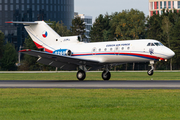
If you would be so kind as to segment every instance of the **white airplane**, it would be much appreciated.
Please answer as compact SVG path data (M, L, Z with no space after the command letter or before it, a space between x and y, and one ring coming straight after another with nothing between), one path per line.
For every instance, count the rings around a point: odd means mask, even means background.
M38 51L27 49L19 51L32 56L38 57L37 62L56 67L60 67L62 69L66 70L70 70L79 68L79 71L77 73L77 79L83 81L86 77L86 72L91 69L92 70L104 67L104 70L101 77L105 80L109 80L111 77L109 70L110 66L128 63L139 62L150 62L151 68L147 71L148 75L153 75L154 68L153 66L156 61L166 61L176 54L170 49L164 46L163 44L156 40L147 39L141 40L112 41L108 42L100 42L86 43L78 41L78 36L62 37L59 35L50 27L44 21L26 22L16 22L11 21L5 23L12 23L23 24L26 30L34 42L38 49L44 49L44 51Z

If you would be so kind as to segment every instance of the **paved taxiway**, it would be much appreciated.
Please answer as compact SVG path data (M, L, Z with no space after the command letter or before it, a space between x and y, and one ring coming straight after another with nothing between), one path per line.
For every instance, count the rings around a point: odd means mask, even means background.
M81 81L77 81L73 80L71 81L67 80L65 81L59 80L53 81L55 80L50 81L40 80L36 81L34 80L18 81L10 80L3 81L5 80L1 80L0 83L0 88L66 88L91 89L101 89L99 88L105 89L110 88L115 89L113 88L120 89L180 89L180 80L178 81L110 81L87 81L89 80Z

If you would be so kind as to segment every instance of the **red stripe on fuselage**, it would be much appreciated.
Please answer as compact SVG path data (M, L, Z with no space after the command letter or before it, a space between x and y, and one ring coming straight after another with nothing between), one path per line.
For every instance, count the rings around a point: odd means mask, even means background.
M115 52L117 53L112 52L110 53L106 52L108 53L95 53L81 54L74 54L71 56L80 56L93 55L125 55L132 56L143 57L153 59L157 59L157 60L161 58L156 56L143 54L133 53L121 53ZM161 59L163 59L162 57Z
M120 53L121 56L121 54L124 55L129 55L138 56L150 58L157 59L158 59L160 58L155 56L143 54L131 53Z

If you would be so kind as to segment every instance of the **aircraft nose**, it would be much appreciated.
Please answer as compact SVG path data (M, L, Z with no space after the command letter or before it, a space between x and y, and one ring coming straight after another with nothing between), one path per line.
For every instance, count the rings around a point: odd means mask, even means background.
M171 56L173 57L175 54L176 53L171 50Z
M175 54L170 48L167 52L168 58L168 59L172 58Z

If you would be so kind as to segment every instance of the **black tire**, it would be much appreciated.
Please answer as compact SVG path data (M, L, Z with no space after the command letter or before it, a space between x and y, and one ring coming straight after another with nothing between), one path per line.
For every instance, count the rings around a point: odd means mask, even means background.
M86 74L85 71L81 70L79 72L78 70L76 77L77 75L77 79L80 81L82 81L86 78Z
M152 76L154 72L154 70L148 70L147 73L149 76Z
M103 71L102 76L103 80L109 80L111 77L111 73L108 71L107 75L106 73L105 75L106 71L107 70Z

